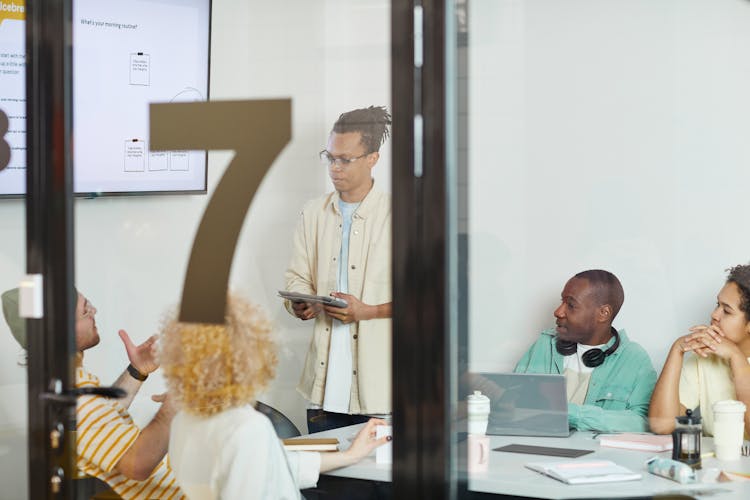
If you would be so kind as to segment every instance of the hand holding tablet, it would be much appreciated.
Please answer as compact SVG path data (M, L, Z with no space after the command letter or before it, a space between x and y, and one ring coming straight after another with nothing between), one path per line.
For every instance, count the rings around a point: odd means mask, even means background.
M284 291L278 290L278 296L296 303L319 303L330 306L342 308L347 307L348 303L344 300L337 297L313 295L295 292Z

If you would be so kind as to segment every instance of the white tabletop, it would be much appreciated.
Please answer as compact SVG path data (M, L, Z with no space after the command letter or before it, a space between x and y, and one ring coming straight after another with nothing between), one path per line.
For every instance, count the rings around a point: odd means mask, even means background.
M567 438L552 438L509 436L490 436L491 449L510 444L521 444L592 450L595 452L576 459L491 451L488 471L462 475L468 479L468 487L471 491L553 499L578 498L594 498L664 494L707 495L716 500L734 500L750 498L750 480L742 482L703 483L683 484L651 474L646 470L645 461L655 455L664 458L671 458L671 452L656 453L604 447L600 447L595 434L588 432L576 432ZM634 481L585 485L568 485L523 467L527 462L548 462L605 458L644 475L640 481ZM391 464L376 464L374 454L355 465L326 473L329 475L384 482L391 482ZM721 462L712 457L703 458L703 468L698 477L710 469L716 469L750 474L750 457L744 457L734 462ZM342 449L347 449L352 438L363 424L314 434L320 437L335 437L339 439ZM459 445L459 472L465 471L465 442ZM713 450L712 440L704 437L701 450L705 453Z
M383 482L390 482L392 477L391 474L391 464L377 464L374 452L355 465L327 472L325 475L360 479ZM359 424L350 426L317 433L310 434L311 437L321 437L338 438L340 449L345 450L350 446L351 441L365 424Z
M545 438L502 436L491 436L491 449L514 443L531 445L594 450L594 452L575 459L491 451L488 471L468 475L468 490L555 499L574 498L592 498L665 494L682 494L691 496L699 490L708 495L708 490L715 490L710 498L727 499L750 498L750 482L708 483L683 484L651 474L646 470L645 461L654 456L671 459L671 451L659 453L601 447L594 434L589 432L576 432L567 438ZM642 479L637 481L583 485L567 485L526 468L524 464L530 462L548 462L593 459L609 460L642 474ZM712 468L736 472L750 473L750 458L742 457L740 461L722 463L711 457L703 459L703 469L698 477ZM712 439L704 438L702 448L704 453L713 450Z

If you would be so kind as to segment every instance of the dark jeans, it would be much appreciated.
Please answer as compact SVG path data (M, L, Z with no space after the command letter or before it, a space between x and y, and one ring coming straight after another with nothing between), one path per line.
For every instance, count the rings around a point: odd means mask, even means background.
M307 416L308 433L314 433L328 430L367 422L370 417L363 415L354 415L329 412L322 409L307 409Z

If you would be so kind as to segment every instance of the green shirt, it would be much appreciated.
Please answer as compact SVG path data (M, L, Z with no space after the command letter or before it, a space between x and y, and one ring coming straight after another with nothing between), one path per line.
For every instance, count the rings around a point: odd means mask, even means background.
M592 430L606 432L640 432L649 430L647 417L650 398L656 381L656 373L648 355L640 345L629 340L624 331L619 330L620 344L616 351L606 358L603 364L594 369L583 405L568 404L569 422L571 427L580 430ZM556 335L555 328L543 331L538 339L523 356L515 367L514 372L525 373L562 374L564 367L564 356L555 349ZM614 344L614 337L606 345Z

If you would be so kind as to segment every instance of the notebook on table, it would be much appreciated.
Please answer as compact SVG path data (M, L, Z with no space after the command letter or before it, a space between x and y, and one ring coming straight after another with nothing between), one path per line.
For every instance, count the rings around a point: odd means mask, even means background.
M290 451L337 451L339 444L338 439L334 438L300 438L291 438L283 440L283 445L285 450Z
M475 373L471 375L472 389L481 390L490 400L490 411L487 434L494 435L543 436L558 437L566 437L570 435L565 378L561 375L514 373Z
M659 452L672 450L673 446L672 435L666 435L642 434L634 433L623 433L619 434L615 434L599 435L600 446L620 448L653 452Z
M582 462L538 462L524 464L528 468L568 484L584 484L640 480L642 475L608 460L593 460Z

